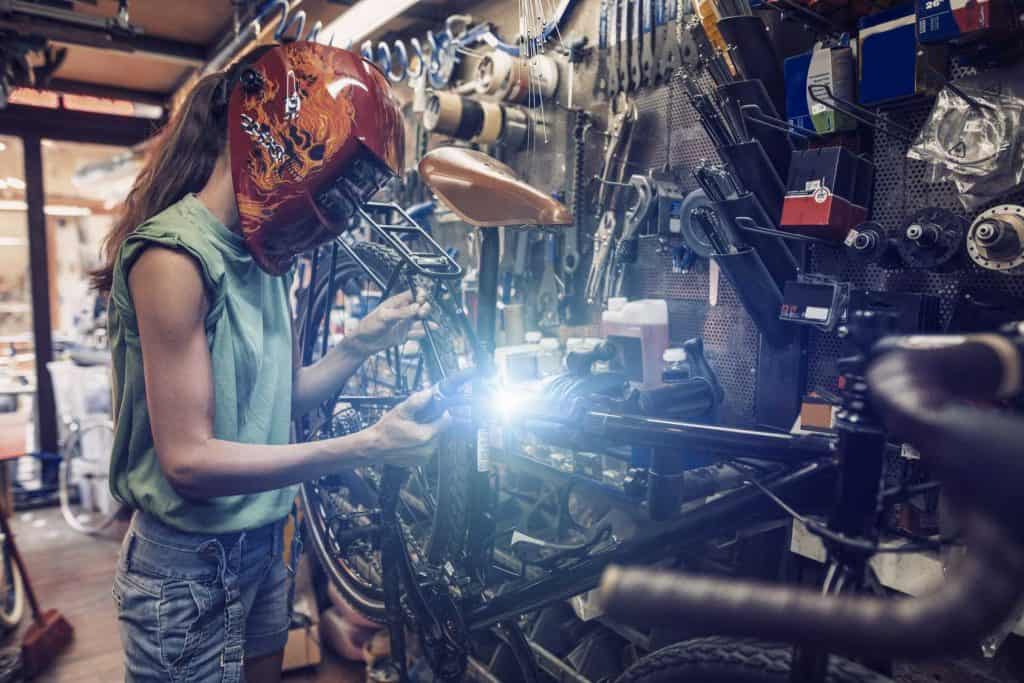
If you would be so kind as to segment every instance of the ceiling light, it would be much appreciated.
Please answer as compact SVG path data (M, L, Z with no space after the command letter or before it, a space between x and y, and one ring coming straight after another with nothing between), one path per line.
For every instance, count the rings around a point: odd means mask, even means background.
M25 190L26 186L25 182L21 179L16 177L8 177L4 180L7 187L18 190Z
M0 211L27 211L27 203L20 200L0 200Z
M418 0L360 0L347 9L343 14L321 29L320 36L332 36L334 44L343 46L349 44L354 45L359 41L372 35L393 19L400 15L412 6L417 4Z
M0 141L0 152L6 151L7 147L6 143Z

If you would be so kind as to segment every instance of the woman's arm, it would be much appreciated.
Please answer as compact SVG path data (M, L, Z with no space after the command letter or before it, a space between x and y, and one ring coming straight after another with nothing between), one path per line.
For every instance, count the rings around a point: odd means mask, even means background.
M207 303L198 266L191 257L168 248L150 247L139 258L129 274L129 284L135 308L143 354L147 400L155 445L162 472L183 497L206 498L266 491L315 478L331 472L371 462L387 462L393 464L419 464L436 449L438 436L448 425L447 417L431 424L418 424L414 416L430 399L429 392L420 392L386 415L378 424L357 434L315 442L286 445L254 445L220 440L213 437L214 396L211 362L204 326ZM174 296L167 297L167 283L174 283Z
M336 394L348 379L369 356L385 349L403 344L406 339L420 339L423 335L422 327L417 321L426 319L430 312L430 306L426 301L426 294L420 291L414 299L410 289L388 299L375 308L373 312L362 320L356 333L347 337L330 349L322 359L313 365L298 369L295 376L292 401L293 414L297 416L305 414Z

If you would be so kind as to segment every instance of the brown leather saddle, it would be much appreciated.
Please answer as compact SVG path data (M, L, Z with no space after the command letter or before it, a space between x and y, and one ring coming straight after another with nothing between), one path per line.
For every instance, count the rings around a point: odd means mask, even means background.
M482 152L456 147L442 147L427 153L419 163L419 172L422 180L448 208L466 222L476 227L557 226L572 225L573 217L569 209L561 203L519 179L511 168Z

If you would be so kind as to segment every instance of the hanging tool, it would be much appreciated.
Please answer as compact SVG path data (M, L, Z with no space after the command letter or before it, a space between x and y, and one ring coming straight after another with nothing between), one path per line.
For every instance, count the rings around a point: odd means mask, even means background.
M654 179L649 175L634 174L629 181L634 197L626 211L624 226L614 245L610 258L609 270L611 275L605 279L604 300L621 294L626 264L635 262L637 255L637 240L642 228L652 215L656 200L657 192Z
M618 25L618 12L619 0L606 0L605 14L606 18L608 38L607 81L607 86L603 92L610 97L620 90L620 41Z
M627 96L621 95L612 102L612 114L602 173L599 179L601 185L598 192L597 207L602 212L600 221L593 238L593 255L584 293L589 303L593 303L601 294L617 225L615 204L618 197L618 188L622 183L625 173L634 125L638 115L636 106Z
M537 287L537 314L538 326L542 332L549 333L556 331L562 319L569 320L568 310L560 311L560 302L566 301L566 285L569 279L560 279L556 273L557 261L557 236L550 235L542 235L544 254L544 269Z
M655 0L661 5L663 14L664 38L658 42L659 53L656 61L660 77L664 82L671 78L671 74L681 65L681 61L679 33L682 28L680 25L683 20L679 12L679 3L675 0Z
M618 0L618 11L617 24L619 39L619 87L616 92L630 91L630 45L629 8L630 0Z
M609 0L601 0L600 5L598 23L598 69L595 81L595 92L609 92L609 18L608 14Z
M590 116L586 111L578 110L576 114L573 136L573 163L572 196L574 221L572 226L562 230L563 240L561 252L560 274L562 279L562 284L559 300L559 309L562 319L569 320L573 318L571 309L576 300L575 283L575 275L579 265L579 237L589 224L589 219L592 214L586 199L586 189L588 184L584 178L587 146L587 135L593 124Z
M629 92L635 92L641 86L642 67L642 52L641 48L642 34L642 24L640 0L630 0L628 4L630 13L630 59Z
M659 0L643 0L642 14L643 30L643 48L642 52L643 68L642 80L644 85L653 85L657 79L657 67L655 55L654 4Z
M655 57L653 61L654 73L654 82L659 82L664 79L666 70L660 60L668 37L668 11L667 4L669 0L653 0L653 33L654 51Z

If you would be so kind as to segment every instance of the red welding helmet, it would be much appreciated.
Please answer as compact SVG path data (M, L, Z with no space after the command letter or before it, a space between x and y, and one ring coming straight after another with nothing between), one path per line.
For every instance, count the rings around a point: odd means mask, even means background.
M275 275L286 273L296 255L346 230L359 205L369 200L387 180L401 173L404 154L404 129L400 109L385 76L374 66L353 52L311 42L295 42L272 47L241 70L231 92L228 115L231 168L242 233L253 257L263 269Z

